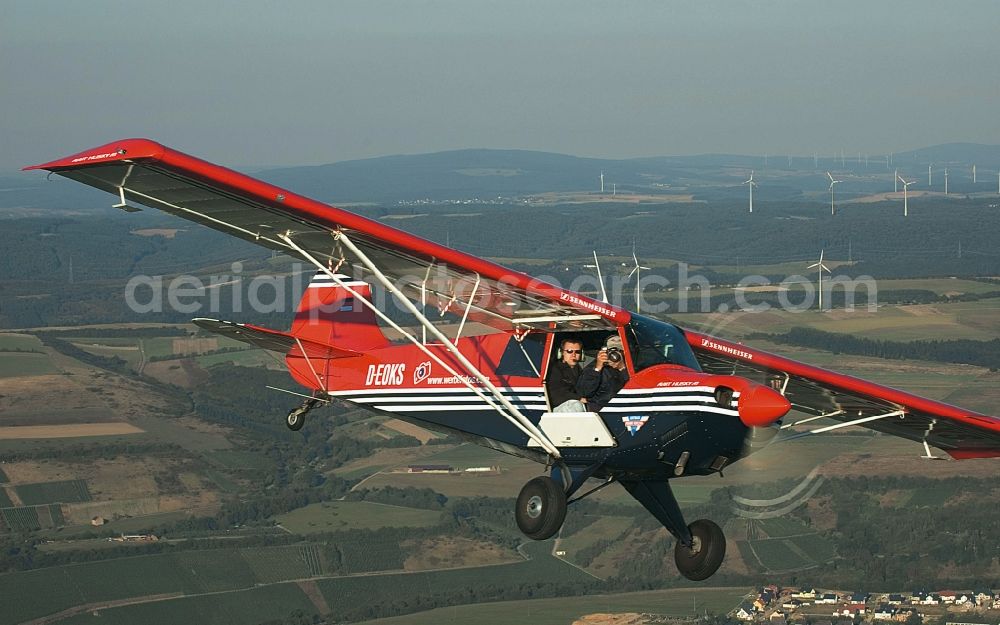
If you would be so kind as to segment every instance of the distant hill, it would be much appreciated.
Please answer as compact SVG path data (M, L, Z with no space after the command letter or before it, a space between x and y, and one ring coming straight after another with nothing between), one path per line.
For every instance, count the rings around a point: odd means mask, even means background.
M875 157L866 165L855 158L784 156L714 154L616 159L587 158L546 152L519 150L467 149L424 154L387 156L322 165L265 169L251 174L292 191L334 204L360 202L393 205L400 201L440 200L491 200L552 192L599 193L602 171L607 192L655 194L678 192L694 194L698 200L723 201L744 197L747 188L742 184L751 169L759 184L754 197L761 202L818 198L828 191L827 170L846 181L838 190L844 199L885 192L892 181L892 171L886 169L883 156ZM1000 146L963 143L951 143L894 154L893 165L907 178L925 175L928 162L937 168L952 166L951 190L955 193L989 192L1000 163ZM0 177L0 206L0 215L19 216L31 209L75 209L109 205L107 196L54 176L49 181L36 172ZM971 186L971 164L977 164L980 184Z
M756 170L759 177L771 177L771 183L760 187L760 200L789 200L804 192L826 191L828 170L856 177L854 193L884 191L884 182L868 183L872 176L885 174L883 163L871 161L867 167L855 159L807 158L800 156L770 155L766 161L763 155L716 154L616 159L585 158L545 152L514 150L468 149L425 154L391 156L342 162L325 165L264 170L258 174L269 182L330 202L387 202L428 198L434 200L507 197L552 192L600 192L600 173L604 172L606 193L616 185L619 192L661 193L680 188L700 194L703 199L727 198L745 193L741 184L748 170ZM928 163L967 168L976 163L984 183L1000 167L1000 146L954 143L894 154L894 161L904 173L908 167L925 169ZM906 175L917 175L915 169Z

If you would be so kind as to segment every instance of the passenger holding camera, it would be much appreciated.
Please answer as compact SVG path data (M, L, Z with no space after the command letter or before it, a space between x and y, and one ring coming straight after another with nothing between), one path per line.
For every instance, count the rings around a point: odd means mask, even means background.
M586 398L586 404L589 411L598 412L623 388L629 379L624 360L623 348L621 338L615 334L606 338L605 347L599 351L595 360L582 370L576 384L577 392Z

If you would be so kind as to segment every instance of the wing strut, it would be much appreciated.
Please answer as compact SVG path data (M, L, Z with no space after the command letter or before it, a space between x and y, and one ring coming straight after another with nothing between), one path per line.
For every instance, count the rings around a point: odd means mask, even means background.
M346 246L375 276L384 287L389 291L418 319L425 330L431 332L442 344L463 366L468 374L486 387L494 397L510 414L508 415L478 388L434 353L420 340L394 322L367 299L342 281L336 274L293 241L288 233L277 235L280 239L332 279L337 285L350 293L382 319L475 393L483 400L530 438L534 440L554 458L558 460L562 456L553 443L518 410L511 403L460 351L457 347L412 304L407 296L401 292L343 232L338 232L334 236Z
M890 417L905 417L905 411L900 410L890 412L878 415L870 416L812 430L798 434L782 438L777 442L785 442L810 435L822 433L842 428L865 423ZM811 418L803 421L812 420Z

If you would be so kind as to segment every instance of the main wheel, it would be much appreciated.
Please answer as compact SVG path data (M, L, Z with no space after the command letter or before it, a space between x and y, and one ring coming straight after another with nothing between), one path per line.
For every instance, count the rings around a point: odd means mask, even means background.
M295 408L288 413L286 419L286 424L289 429L293 431L298 431L304 426L305 418L305 411L300 408Z
M528 537L535 540L544 540L556 534L565 520L567 505L565 492L554 480L546 476L540 476L529 481L522 489L517 499L515 514L518 527Z
M694 581L702 581L712 576L718 569L724 559L726 548L726 542L722 529L715 523L709 520L701 519L691 523L688 527L692 535L693 544L690 548L683 545L678 541L675 546L675 563L680 573L685 577Z

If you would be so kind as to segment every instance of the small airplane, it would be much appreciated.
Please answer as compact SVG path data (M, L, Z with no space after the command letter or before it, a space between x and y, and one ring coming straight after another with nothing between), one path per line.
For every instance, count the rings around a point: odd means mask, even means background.
M675 562L680 573L693 581L713 576L725 557L726 543L721 527L709 520L686 521L670 486L672 479L717 473L770 443L856 425L919 442L929 457L931 444L957 459L1000 457L1000 418L987 416L672 325L548 284L482 259L288 191L144 139L127 139L35 166L114 194L120 201L114 206L130 212L144 204L299 258L315 266L316 274L303 296L288 332L228 321L195 319L197 326L283 355L292 378L311 392L285 417L288 428L299 430L310 410L336 399L460 437L483 446L539 462L549 471L525 484L514 507L517 526L531 539L544 540L559 532L569 505L617 481L675 537ZM571 337L592 353L615 334L621 340L629 381L599 412L551 413L544 381L563 339ZM416 321L415 330L403 327L373 302L372 284L395 297ZM780 432L820 420L836 422L806 431ZM452 320L453 336L446 336L431 318ZM465 337L470 321L492 331ZM401 339L389 340L379 322L396 330Z

